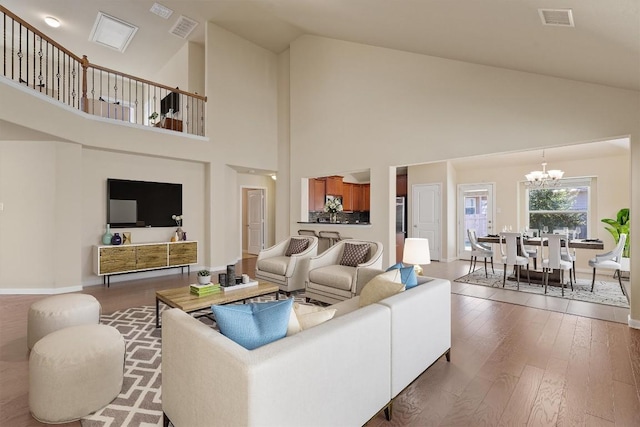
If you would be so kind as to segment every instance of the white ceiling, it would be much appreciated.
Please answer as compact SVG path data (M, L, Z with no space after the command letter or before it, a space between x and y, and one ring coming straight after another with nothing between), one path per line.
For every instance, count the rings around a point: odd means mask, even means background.
M168 21L149 12L154 0L2 0L3 5L78 55L87 55L91 62L151 80L155 73L187 41L169 34L169 30L181 14L200 22L188 40L204 43L205 21L210 21L276 53L286 50L290 43L302 34L311 34L441 57L635 90L640 90L640 0L296 0L205 0L193 1L171 0L158 2L174 10ZM89 42L88 37L99 10L138 26L139 30L124 54ZM537 8L571 8L576 28L542 26ZM53 29L43 24L43 17L53 15L63 23L59 29Z

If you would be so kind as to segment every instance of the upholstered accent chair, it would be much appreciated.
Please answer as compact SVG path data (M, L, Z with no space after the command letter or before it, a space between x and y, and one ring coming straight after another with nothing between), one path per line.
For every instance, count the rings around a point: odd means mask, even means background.
M313 236L303 235L305 236L292 236L284 240L269 248L260 251L256 264L255 278L266 281L279 285L280 290L288 293L305 287L305 280L307 276L308 260L312 257L317 255L318 243L318 238Z
M626 295L621 279L621 263L620 263L627 237L627 234L619 234L619 241L615 248L611 251L603 254L599 254L594 258L589 261L589 266L593 268L591 292L593 292L595 283L596 269L603 269L616 270L620 287L623 294Z
M306 281L305 294L307 301L311 299L331 304L354 297L356 293L356 285L358 281L358 273L360 268L382 268L383 244L379 242L350 239L339 241L324 252L317 256L309 259L308 273Z

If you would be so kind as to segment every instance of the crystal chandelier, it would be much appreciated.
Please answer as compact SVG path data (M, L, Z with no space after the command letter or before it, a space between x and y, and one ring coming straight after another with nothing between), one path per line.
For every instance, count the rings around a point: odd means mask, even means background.
M546 168L547 164L544 160L544 149L542 155L543 159L542 166L542 171L532 171L525 175L527 182L524 184L528 186L542 187L546 187L558 185L560 180L564 176L564 171L560 170L551 170L547 171Z

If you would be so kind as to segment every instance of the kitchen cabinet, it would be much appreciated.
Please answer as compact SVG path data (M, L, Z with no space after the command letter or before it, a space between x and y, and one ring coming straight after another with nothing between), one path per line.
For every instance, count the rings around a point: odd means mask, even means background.
M362 211L370 211L370 184L364 184L362 185L363 189L363 193L362 198L363 196L362 205Z
M317 212L323 211L324 208L326 192L325 187L325 180L321 179L314 179L313 186L314 187L313 194L313 202L310 206L310 210Z
M343 209L345 211L354 211L353 194L354 184L350 183L343 183L342 191Z
M406 197L407 195L407 175L398 175L396 178L396 196L399 197Z
M343 177L339 176L330 176L325 178L326 180L326 186L325 191L326 191L325 195L342 196L343 194Z

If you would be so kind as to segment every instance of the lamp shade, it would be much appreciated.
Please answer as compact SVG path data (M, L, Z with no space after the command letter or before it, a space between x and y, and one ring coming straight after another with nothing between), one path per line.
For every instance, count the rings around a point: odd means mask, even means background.
M431 261L430 256L429 243L428 239L422 238L407 238L405 241L403 256L403 263L413 265L419 265L430 264Z

